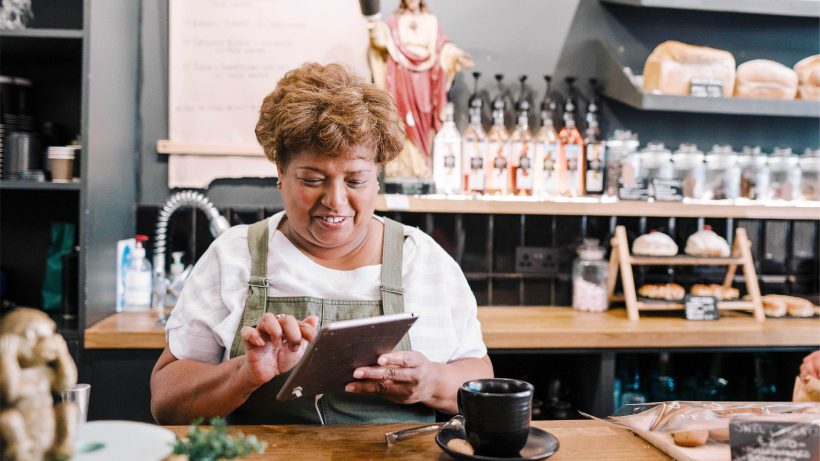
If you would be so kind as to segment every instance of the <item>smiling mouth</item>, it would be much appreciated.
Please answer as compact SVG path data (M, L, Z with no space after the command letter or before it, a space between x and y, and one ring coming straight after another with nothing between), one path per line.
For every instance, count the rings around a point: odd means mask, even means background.
M346 221L349 218L345 216L317 216L317 218L331 224L339 224Z

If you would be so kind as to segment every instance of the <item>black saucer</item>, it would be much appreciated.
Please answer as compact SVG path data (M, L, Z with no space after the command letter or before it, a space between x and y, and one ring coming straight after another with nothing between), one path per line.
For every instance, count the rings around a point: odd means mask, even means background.
M448 454L457 459L470 461L474 460L479 461L535 461L547 458L555 453L559 448L559 442L555 436L550 433L535 427L531 426L526 445L519 453L518 457L500 457L476 455L469 455L455 451L447 447L447 443L453 439L461 439L466 441L466 434L463 428L444 429L439 431L435 438L437 444Z

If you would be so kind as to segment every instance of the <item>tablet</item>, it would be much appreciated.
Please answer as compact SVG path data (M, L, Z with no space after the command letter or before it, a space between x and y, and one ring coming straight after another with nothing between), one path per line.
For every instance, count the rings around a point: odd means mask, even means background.
M357 367L376 365L380 355L393 351L403 336L418 318L417 313L401 313L373 317L333 322L321 328L314 340L310 342L302 358L293 369L277 395L277 400L285 401L307 396L343 391L346 384L354 380L353 373Z

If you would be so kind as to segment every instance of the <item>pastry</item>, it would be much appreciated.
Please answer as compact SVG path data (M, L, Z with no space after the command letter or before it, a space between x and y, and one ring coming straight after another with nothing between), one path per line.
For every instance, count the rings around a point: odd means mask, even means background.
M796 378L793 393L793 402L820 402L820 380L813 376L809 375L810 376L798 377Z
M789 100L796 98L798 86L798 76L795 71L777 62L763 59L747 61L737 67L734 95L736 97L766 99L780 99Z
M796 64L794 68L799 80L798 95L800 99L820 101L820 55L814 55L803 59Z
M639 296L652 299L667 300L674 301L681 300L685 295L685 290L681 285L673 283L668 283L666 284L646 284L640 287L638 291Z
M692 295L703 296L713 296L722 301L727 300L733 300L739 298L739 290L732 287L726 287L716 284L711 284L707 285L703 284L696 284L691 287L690 292Z
M688 255L695 256L718 257L728 257L730 254L730 249L727 241L711 230L711 226L706 225L704 229L696 232L688 237L684 252Z
M656 93L670 95L690 95L691 79L698 79L719 80L722 85L723 95L727 97L732 95L735 82L735 60L732 54L727 51L701 46L696 46L674 41L666 41L657 46L648 57L643 69L643 90L647 93Z
M762 297L765 308L766 303L782 303L787 310L789 315L795 317L813 317L815 313L813 304L809 301L805 299L793 296L770 294Z
M705 444L709 437L709 430L693 430L695 431L676 432L671 434L676 445L687 447L697 447Z
M725 428L713 429L709 431L709 439L719 442L728 442L730 434L728 424Z
M661 232L651 231L650 233L640 236L633 241L632 250L633 255L658 256L675 256L678 252L678 246L671 237Z
M777 318L784 317L787 312L787 308L785 303L783 300L775 299L770 299L765 296L761 298L764 310L764 314L768 317L773 317Z

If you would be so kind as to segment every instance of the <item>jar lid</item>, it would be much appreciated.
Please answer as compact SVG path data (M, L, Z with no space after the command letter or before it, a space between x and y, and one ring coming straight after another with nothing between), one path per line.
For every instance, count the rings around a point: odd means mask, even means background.
M713 154L721 155L719 154L727 155L731 155L735 154L731 145L725 144L714 144L712 148L708 155L715 155Z
M698 150L697 145L693 143L682 143L672 156L672 161L675 163L689 164L702 163L705 157L702 151Z
M741 154L737 158L737 163L743 167L752 166L760 167L765 166L767 162L767 158L759 146L744 146Z
M804 152L800 157L799 162L800 168L806 170L816 171L820 170L820 149L807 148Z
M790 168L797 165L799 159L797 155L793 155L791 147L776 147L775 148L772 154L768 159L768 164L771 166L781 168Z
M580 258L584 260L600 260L604 259L606 249L599 245L599 240L592 238L585 238L581 246L578 247L577 252Z

